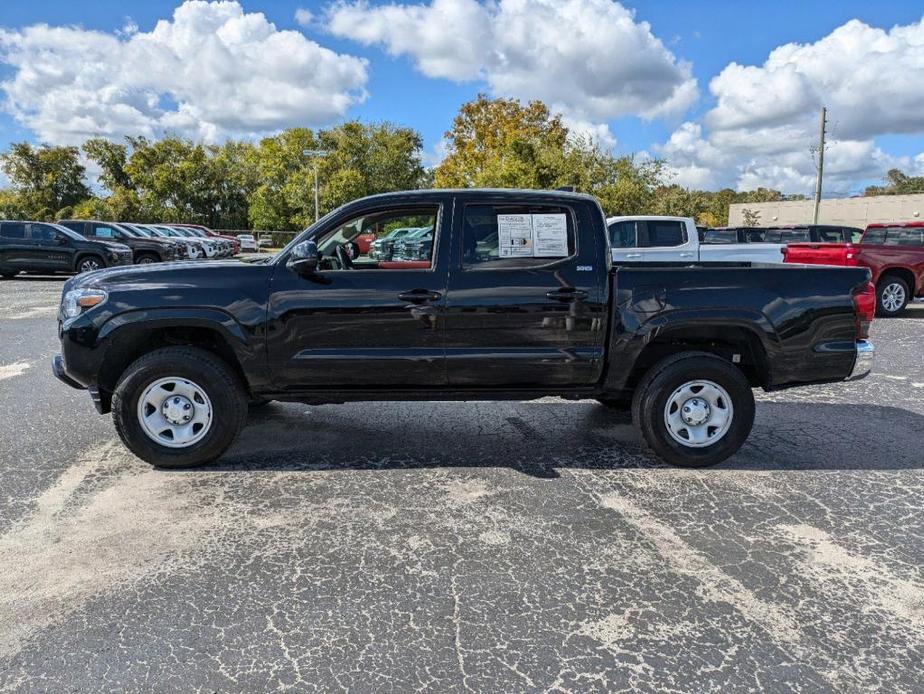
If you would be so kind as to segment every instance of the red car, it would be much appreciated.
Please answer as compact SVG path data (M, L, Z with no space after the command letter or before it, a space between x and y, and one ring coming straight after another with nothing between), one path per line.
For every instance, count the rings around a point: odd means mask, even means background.
M924 297L924 221L869 224L859 244L841 243L798 243L788 245L784 251L784 261L788 263L835 265L868 267L872 272L872 279L876 287L877 315L890 317L901 313L913 297Z
M188 228L200 230L209 236L223 239L231 242L232 244L233 254L237 255L240 251L240 243L236 236L220 234L209 228L202 225L195 224L175 223L171 223L171 226Z

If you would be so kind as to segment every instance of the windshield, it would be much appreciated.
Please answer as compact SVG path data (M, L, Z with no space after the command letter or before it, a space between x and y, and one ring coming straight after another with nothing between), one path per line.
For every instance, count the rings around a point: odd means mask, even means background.
M137 232L128 225L123 223L119 223L114 225L128 237L132 238L136 238L138 236Z
M125 225L128 226L136 233L140 236L147 238L150 238L154 236L150 230L144 228L137 225L131 224L132 225Z

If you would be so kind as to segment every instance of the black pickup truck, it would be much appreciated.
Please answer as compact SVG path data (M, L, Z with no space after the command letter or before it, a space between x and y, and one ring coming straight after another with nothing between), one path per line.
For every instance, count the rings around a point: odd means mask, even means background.
M112 411L119 436L137 456L159 467L183 467L212 461L227 449L245 423L249 402L284 400L315 404L367 400L524 400L548 396L595 400L614 408L629 407L648 444L659 456L677 465L700 466L716 463L736 452L751 431L755 407L752 388L776 389L860 378L870 371L874 349L866 339L875 303L867 269L735 264L642 264L613 268L604 214L593 197L563 192L496 190L437 190L387 194L358 200L328 214L266 263L160 264L143 268L107 269L69 280L64 287L59 317L62 352L52 363L57 378L74 387L89 390L100 414ZM435 229L429 259L381 261L357 253L353 238L365 232L431 226Z

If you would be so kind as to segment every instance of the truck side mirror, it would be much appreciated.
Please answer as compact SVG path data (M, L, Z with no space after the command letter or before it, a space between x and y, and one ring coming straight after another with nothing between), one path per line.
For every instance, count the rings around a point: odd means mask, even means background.
M69 240L67 236L58 232L55 237L55 242L56 240L57 245L62 245L60 246L68 245Z
M315 272L319 263L319 255L316 243L312 240L307 240L299 243L294 246L287 261L287 266L300 274L311 274Z

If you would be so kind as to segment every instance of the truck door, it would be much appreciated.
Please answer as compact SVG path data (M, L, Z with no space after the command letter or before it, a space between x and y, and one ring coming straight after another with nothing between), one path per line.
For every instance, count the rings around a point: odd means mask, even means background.
M35 268L51 271L68 271L73 269L74 250L70 239L61 231L48 224L36 223L30 223L30 235L35 248Z
M692 234L688 234L685 222L681 220L667 219L650 219L639 223L640 229L640 244L643 256L645 262L673 261L690 262L698 260L698 238L694 230Z
M455 206L454 238L444 330L449 384L458 387L492 388L496 387L537 388L580 386L595 383L602 375L608 270L603 241L595 236L605 232L601 219L590 216L588 204L564 205L561 198L531 197L527 205L505 196L458 196ZM531 224L535 240L538 228L549 232L541 251L536 242L528 250L520 240Z
M610 240L612 259L615 263L634 262L639 262L643 260L642 252L639 246L638 220L622 220L609 224L608 229Z
M330 220L315 236L321 260L315 274L306 277L280 263L273 276L268 307L267 349L274 383L280 390L302 391L320 388L431 387L445 386L447 381L441 333L446 294L448 245L442 239L451 219L451 197L442 195L411 203L371 203L360 211L346 212ZM435 233L428 257L410 261L380 261L360 252L356 237L365 234L382 238L396 228L431 227Z

